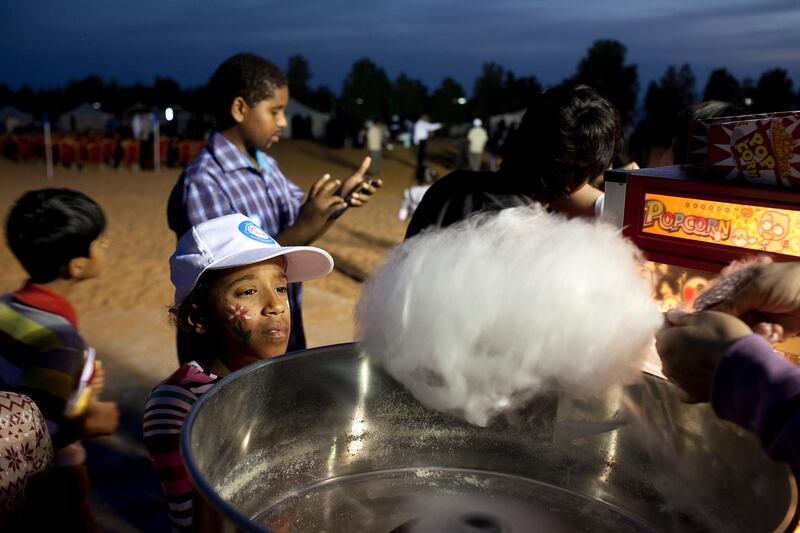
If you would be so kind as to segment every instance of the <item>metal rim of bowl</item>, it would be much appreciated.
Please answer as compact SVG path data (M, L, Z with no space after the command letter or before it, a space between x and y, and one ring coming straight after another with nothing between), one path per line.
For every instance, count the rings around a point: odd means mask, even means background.
M343 347L355 347L357 342L328 345L310 349L297 351L254 363L236 371L223 378L193 405L183 424L180 439L180 451L181 457L191 481L199 494L224 513L226 517L235 523L237 528L254 533L264 533L264 529L255 525L244 515L219 496L210 486L206 479L199 471L195 464L189 449L189 432L200 406L211 398L221 389L220 385L237 379L245 374L267 365L284 363L305 356L308 351L326 351ZM795 472L789 475L790 495L791 503L781 524L776 528L775 532L787 532L794 531L800 524L800 506L797 480L800 472ZM643 372L651 377L667 381L661 377L647 372Z

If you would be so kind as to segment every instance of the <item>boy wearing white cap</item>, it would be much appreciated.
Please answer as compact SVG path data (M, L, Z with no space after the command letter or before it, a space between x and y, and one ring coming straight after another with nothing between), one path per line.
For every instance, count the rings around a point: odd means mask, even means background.
M181 355L181 367L152 390L145 407L144 420L145 443L158 472L169 508L170 521L174 530L192 530L192 494L190 482L179 455L180 434L185 417L197 399L215 385L220 378L251 363L285 353L290 335L290 310L288 300L288 283L299 282L324 276L333 269L333 260L325 250L306 246L282 247L253 221L241 214L232 214L202 222L192 228L179 239L175 253L170 258L171 280L176 289L173 312L178 330L187 348Z
M488 140L488 135L486 131L482 126L482 120L476 117L473 121L473 127L468 131L467 138L469 146L468 151L468 158L470 170L475 171L479 171L481 166L482 156L485 147Z

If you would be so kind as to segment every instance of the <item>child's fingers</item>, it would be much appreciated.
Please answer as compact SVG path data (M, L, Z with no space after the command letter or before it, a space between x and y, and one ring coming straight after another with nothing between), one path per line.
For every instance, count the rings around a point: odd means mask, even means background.
M382 187L382 181L378 179L368 180L364 181L358 193L364 193L370 195L376 192L378 188Z
M352 175L362 177L366 173L370 166L372 161L370 156L365 157L357 171Z
M329 180L322 185L315 196L315 198L330 198L335 196L341 185L341 182L338 180Z
M319 179L313 184L309 192L309 197L316 197L325 186L338 181L332 179L331 175L326 173Z
M334 198L332 202L324 209L323 213L326 218L331 218L336 214L345 210L349 205L341 199Z

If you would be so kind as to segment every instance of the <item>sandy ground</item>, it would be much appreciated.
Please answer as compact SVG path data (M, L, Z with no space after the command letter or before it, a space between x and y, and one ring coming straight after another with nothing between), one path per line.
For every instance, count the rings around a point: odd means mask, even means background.
M181 170L168 168L159 173L90 168L79 170L57 168L54 179L47 180L43 165L19 164L0 159L0 211L4 219L13 202L27 190L51 186L76 188L97 200L106 212L111 242L109 264L99 278L79 283L68 297L77 310L81 333L96 349L107 370L106 398L118 401L123 415L118 434L87 443L94 486L91 502L103 531L167 531L160 488L142 443L141 420L144 401L152 386L177 368L173 330L166 313L172 297L167 261L175 246L175 237L166 225L166 199ZM406 224L396 219L403 189L413 184L414 152L400 148L385 152L379 175L385 185L366 208L349 210L317 244L333 254L337 269L326 278L304 284L304 322L310 347L354 340L353 311L363 279L380 263L387 249L402 240ZM330 150L308 141L283 141L270 150L287 176L306 190L325 172L344 179L357 167L364 153L355 149ZM26 276L7 248L3 231L3 245L0 249L0 292L18 289ZM450 171L455 149L446 141L431 143L431 165L442 174Z

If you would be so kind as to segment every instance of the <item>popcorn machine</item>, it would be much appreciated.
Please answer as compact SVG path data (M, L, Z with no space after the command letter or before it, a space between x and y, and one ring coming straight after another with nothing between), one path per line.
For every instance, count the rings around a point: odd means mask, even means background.
M605 173L605 218L622 228L624 234L642 249L648 260L645 275L651 277L653 294L664 310L681 305L689 308L714 275L733 261L756 255L767 255L774 261L800 261L800 112L786 112L769 115L755 115L694 122L690 124L689 164L627 171L611 170ZM800 353L800 349L788 349L793 353Z

